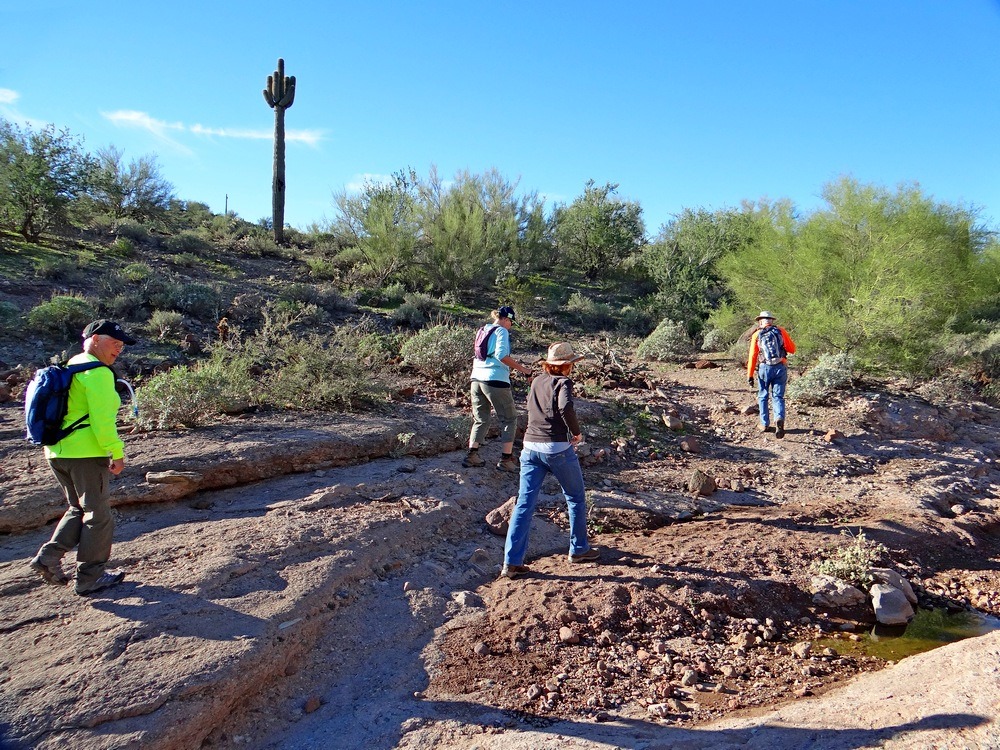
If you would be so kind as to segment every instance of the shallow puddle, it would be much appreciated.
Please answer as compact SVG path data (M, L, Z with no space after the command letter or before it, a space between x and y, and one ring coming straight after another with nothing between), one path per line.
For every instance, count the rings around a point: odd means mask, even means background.
M891 626L877 625L858 640L850 640L846 637L819 639L815 645L820 649L829 647L844 655L864 655L891 661L897 661L907 656L927 651L951 642L981 635L1000 628L1000 619L978 613L964 611L950 614L944 609L919 609L913 619L906 626Z

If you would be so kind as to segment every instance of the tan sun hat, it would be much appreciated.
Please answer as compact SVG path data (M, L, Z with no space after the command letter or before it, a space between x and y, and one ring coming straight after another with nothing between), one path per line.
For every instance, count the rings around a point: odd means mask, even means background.
M556 365L561 365L576 362L584 358L584 355L579 355L574 352L572 345L566 342L559 342L553 344L549 347L545 361L549 364Z
M766 319L771 320L775 320L775 317L770 311L764 310L757 316L756 320Z

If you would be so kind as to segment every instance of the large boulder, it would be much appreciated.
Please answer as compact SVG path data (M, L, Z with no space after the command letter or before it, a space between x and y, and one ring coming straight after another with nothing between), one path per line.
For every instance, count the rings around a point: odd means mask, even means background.
M877 583L870 587L871 598L877 621L882 624L889 625L899 625L907 623L916 613L903 591L887 584Z
M875 583L879 583L886 584L902 591L908 601L912 604L917 604L917 598L909 582L894 570L886 568L876 568L869 570Z
M864 592L840 579L827 575L816 575L811 578L811 588L814 603L824 607L835 608L855 606L864 602L867 598Z

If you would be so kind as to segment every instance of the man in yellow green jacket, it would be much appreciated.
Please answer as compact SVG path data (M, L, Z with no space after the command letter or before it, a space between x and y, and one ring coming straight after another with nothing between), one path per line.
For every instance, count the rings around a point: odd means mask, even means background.
M111 367L125 346L136 343L119 324L108 320L97 320L83 330L83 352L70 359L69 364L98 361L105 365L76 374L72 380L68 396L68 411L63 423L64 428L85 417L83 424L54 445L45 447L45 455L69 505L49 540L29 564L47 583L64 584L68 582L60 562L67 551L77 547L75 590L77 594L86 595L122 582L124 572L105 570L111 551L114 523L110 507L110 475L119 475L124 467L124 444L118 435L116 422L121 400L115 388L115 375Z

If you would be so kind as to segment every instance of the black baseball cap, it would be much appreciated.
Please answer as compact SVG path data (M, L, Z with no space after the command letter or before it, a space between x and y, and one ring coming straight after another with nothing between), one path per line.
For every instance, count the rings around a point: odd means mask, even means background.
M498 309L497 314L499 318L508 318L512 321L515 321L515 311L513 307L508 305L509 306L502 306Z
M125 331L120 324L106 319L102 319L90 323L83 331L83 338L87 339L94 335L106 335L114 338L127 345L134 345L137 341L130 336Z

